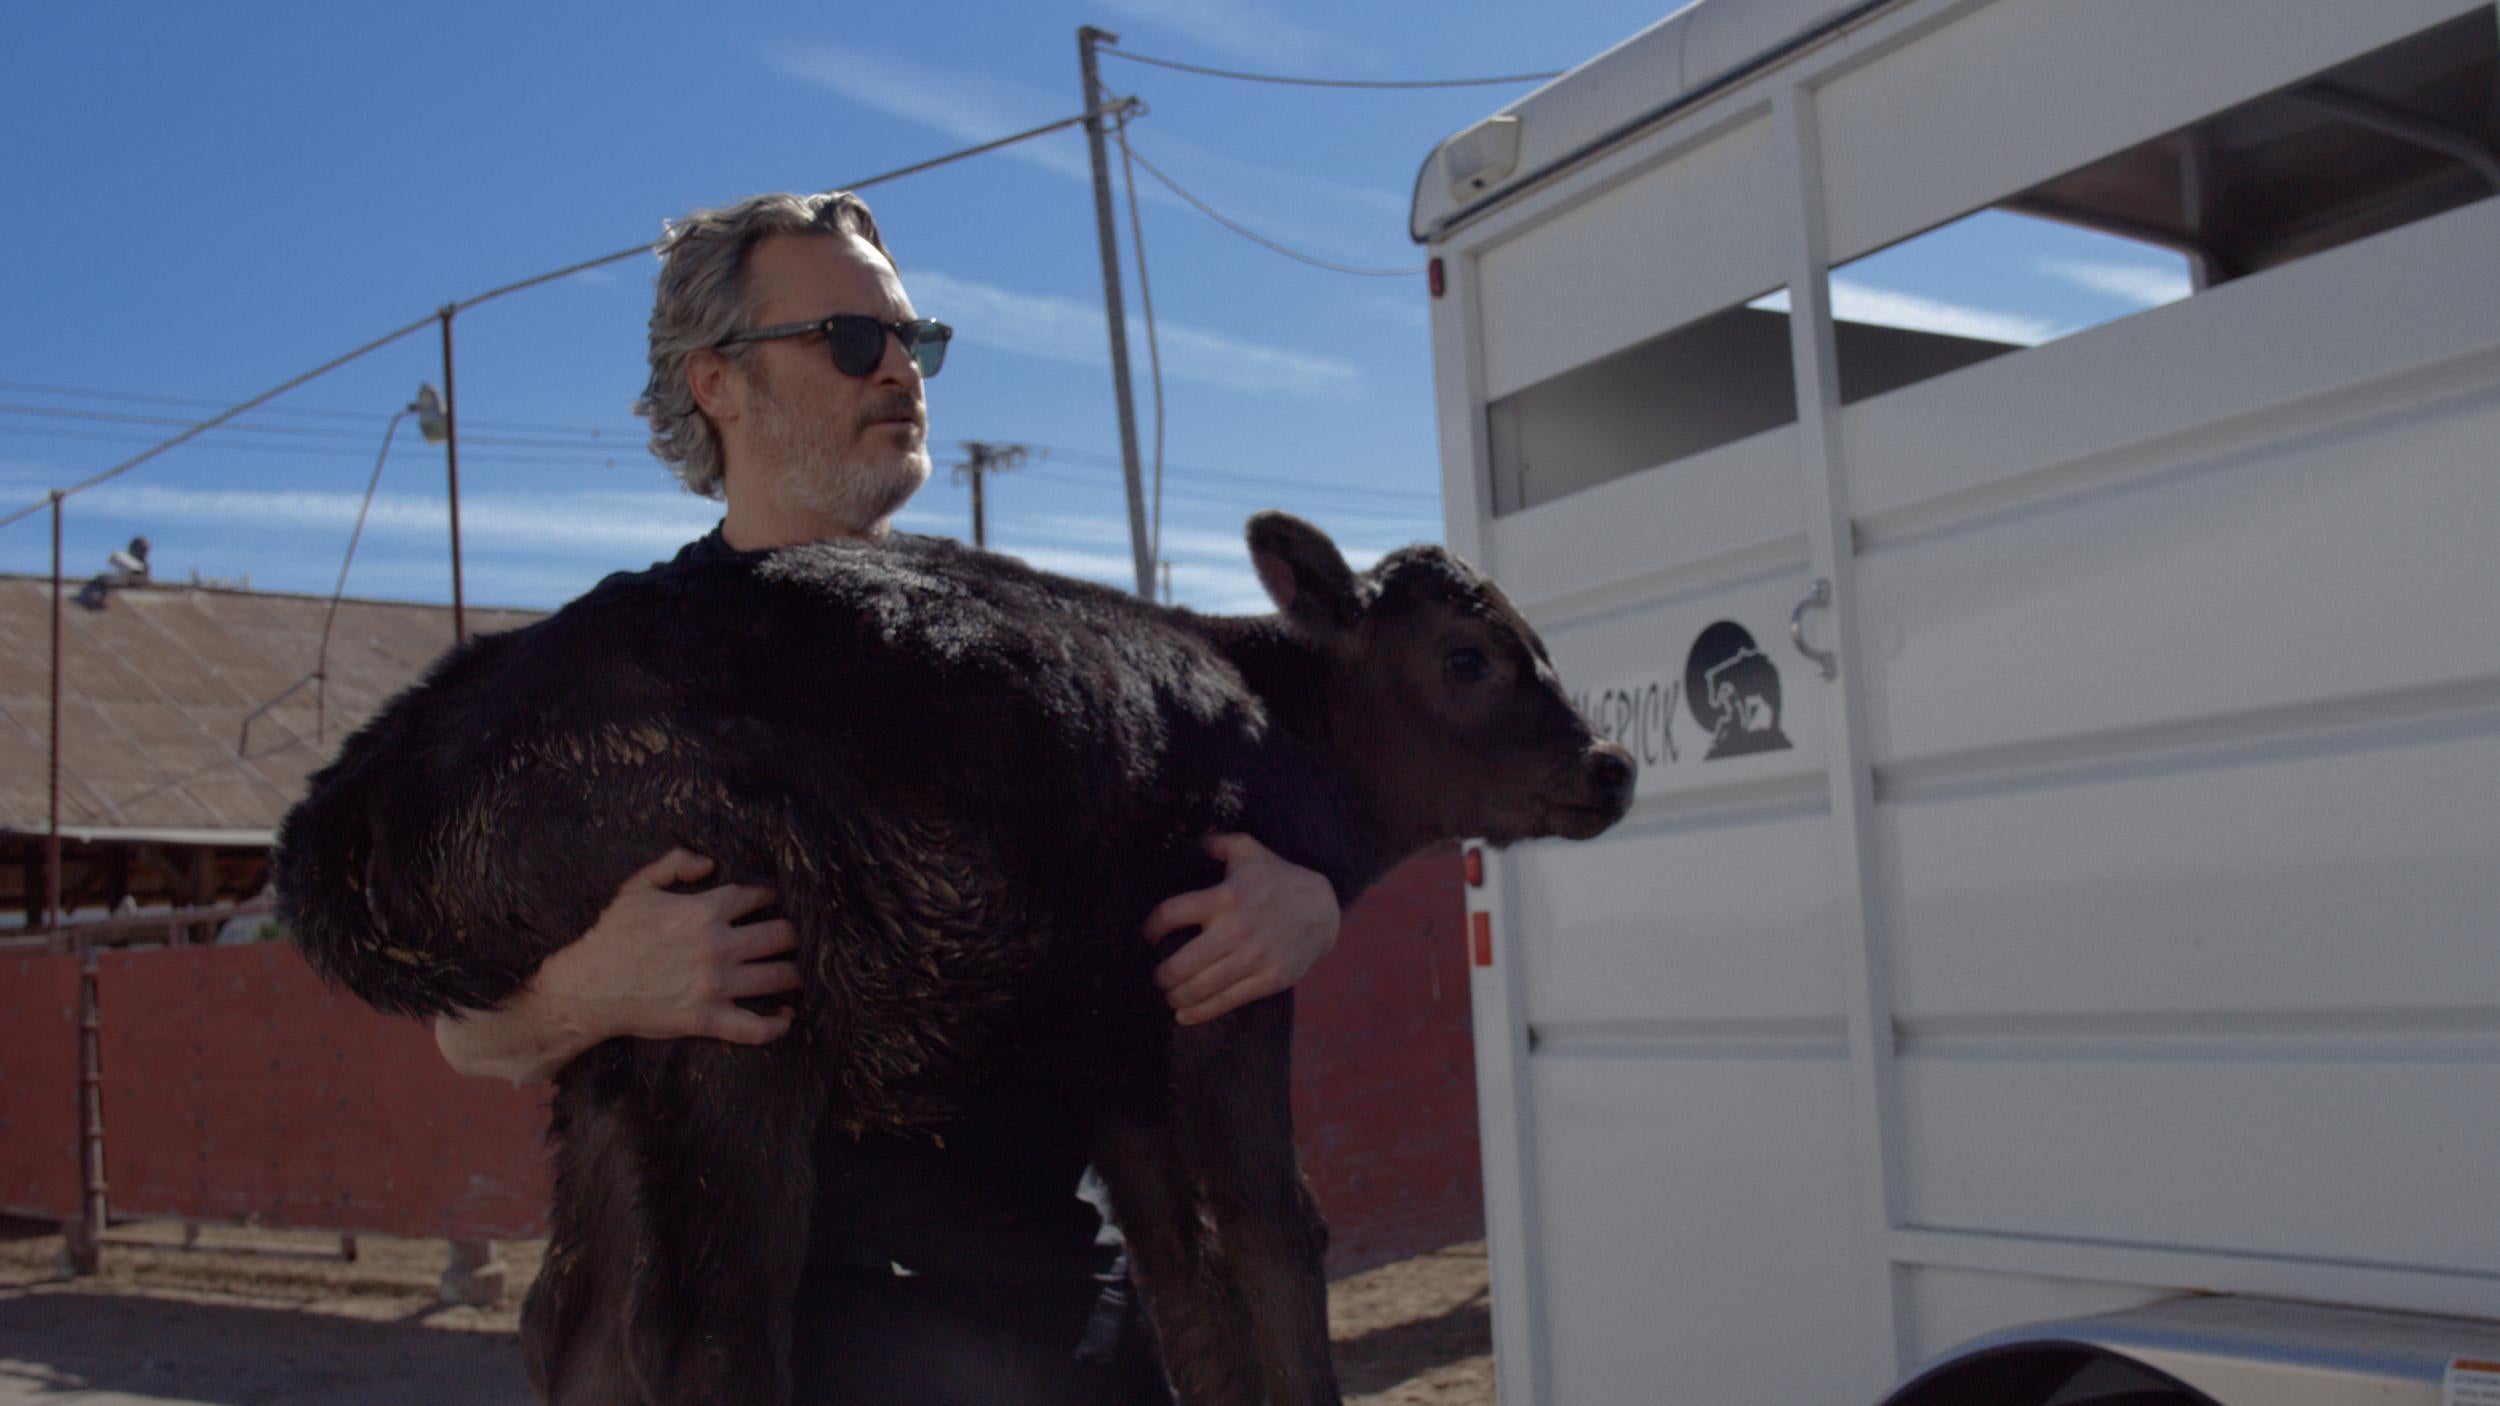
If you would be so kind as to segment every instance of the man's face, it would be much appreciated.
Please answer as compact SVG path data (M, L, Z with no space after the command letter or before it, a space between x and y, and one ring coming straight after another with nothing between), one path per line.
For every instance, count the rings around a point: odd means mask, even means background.
M823 337L811 335L755 342L736 372L746 382L745 466L731 460L732 477L746 470L775 483L783 500L863 533L879 531L930 475L922 376L898 339L887 336L879 365L866 377L847 376L835 366ZM838 313L863 314L888 323L917 317L890 263L869 244L850 236L779 234L759 243L748 264L748 285L760 298L753 326L817 320Z

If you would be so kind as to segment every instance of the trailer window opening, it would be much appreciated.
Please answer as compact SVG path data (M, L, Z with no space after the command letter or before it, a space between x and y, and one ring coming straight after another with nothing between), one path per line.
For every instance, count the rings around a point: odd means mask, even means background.
M1992 207L1834 268L1829 280L1841 404L1850 404L2009 353L2040 345L2190 296L2195 278L2187 257L2171 249ZM1762 305L1786 312L1785 298Z
M2005 197L1834 268L1828 276L1839 399L1846 406L2174 302L2500 194L2500 30L2486 9L2463 15ZM1517 389L1486 404L1492 511L1518 512L1796 422L1799 413L1790 346L1788 290L1783 286ZM1660 253L1656 276L1675 277L1673 254Z
M1486 407L1495 513L1513 512L1792 423L1798 412L1787 316L1760 308L1758 299L1711 314L1493 401Z
M1984 209L1852 260L1829 275L1842 401L1848 404L2028 346L2039 345L2500 194L2500 29L2487 11L2465 15L2015 194Z

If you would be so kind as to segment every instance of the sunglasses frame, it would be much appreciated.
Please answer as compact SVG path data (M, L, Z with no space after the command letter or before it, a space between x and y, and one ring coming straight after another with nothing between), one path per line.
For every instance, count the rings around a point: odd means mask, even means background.
M886 324L864 314L835 314L815 321L777 325L734 334L713 345L716 350L740 344L817 333L822 333L837 370L846 375L864 378L872 374L883 359L885 339L890 335L901 343L924 379L935 377L942 369L953 329L944 323L924 318ZM878 334L875 357L857 371L844 364L834 330L841 325L873 327Z

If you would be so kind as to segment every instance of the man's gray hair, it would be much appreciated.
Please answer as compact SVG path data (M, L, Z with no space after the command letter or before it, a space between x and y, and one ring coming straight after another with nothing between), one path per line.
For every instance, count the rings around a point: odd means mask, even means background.
M689 351L716 346L722 339L748 327L757 309L744 277L752 251L767 237L776 234L853 235L886 253L869 206L852 192L837 191L811 195L773 194L755 196L722 208L697 211L668 224L656 251L663 258L649 330L649 380L634 409L651 427L650 449L693 492L718 499L724 466L715 430L696 402L685 367ZM752 343L720 350L733 360L751 350Z

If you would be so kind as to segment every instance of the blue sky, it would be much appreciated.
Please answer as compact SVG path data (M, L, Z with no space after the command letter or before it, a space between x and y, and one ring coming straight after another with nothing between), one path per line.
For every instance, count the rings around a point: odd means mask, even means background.
M1656 3L1325 5L1272 0L1098 0L1083 6L981 2L942 6L647 6L60 5L14 14L0 56L1 178L14 197L0 246L13 275L0 295L0 512L117 462L162 436L455 299L655 236L664 217L764 189L822 189L1076 111L1075 27L1090 21L1144 54L1269 72L1393 79L1567 68L1660 17ZM1144 182L1145 237L1166 368L1166 548L1180 600L1211 609L1256 607L1239 523L1268 505L1311 516L1360 558L1441 531L1422 279L1351 277L1298 265L1243 241ZM990 489L992 542L1047 567L1125 583L1129 565L1084 143L1071 131L869 192L918 307L960 331L947 371L929 389L938 474L902 524L968 537L968 499L946 469L958 439L1024 441L1051 452ZM641 383L651 262L638 258L477 308L457 320L465 577L472 602L547 606L669 552L716 516L649 458L629 406ZM326 594L389 415L441 369L431 330L393 345L68 504L66 569L84 577L134 533L151 537L159 576L202 575ZM1198 195L1251 227L1324 258L1377 268L1421 264L1403 230L1411 180L1431 145L1525 89L1350 93L1227 82L1105 59L1106 81L1152 107L1132 131L1137 148ZM2115 242L1991 217L1861 265L1835 294L1840 312L2035 341L2185 292L2176 269ZM400 434L348 587L356 595L441 600L449 595L441 450ZM0 531L0 570L49 570L40 514Z

